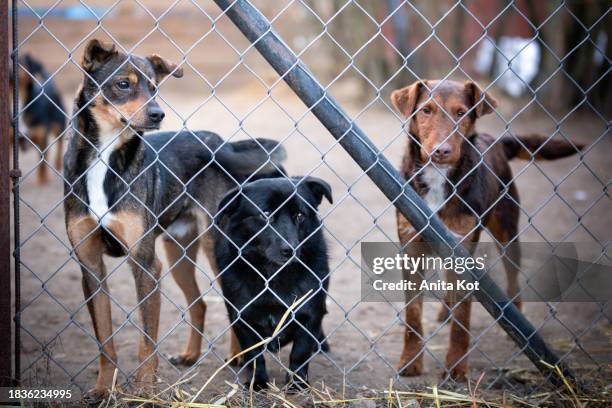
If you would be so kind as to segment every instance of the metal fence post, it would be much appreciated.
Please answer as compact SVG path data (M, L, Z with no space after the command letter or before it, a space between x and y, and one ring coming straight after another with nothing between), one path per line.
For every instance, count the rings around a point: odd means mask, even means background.
M13 384L12 365L12 356L11 287L10 247L10 192L9 159L10 152L9 143L10 116L8 107L9 97L9 65L8 4L6 1L0 8L0 124L0 386L8 386Z
M269 21L253 6L246 0L215 0L216 3L292 89L385 195L412 224L430 242L443 242L449 244L440 246L449 251L444 255L469 256L467 250L461 246L456 247L456 240L438 217L433 215L429 208L358 126L351 121L349 117L273 30ZM562 379L550 373L550 370L540 361L559 366L567 378L575 379L574 375L549 348L533 326L505 296L501 290L488 275L470 271L469 278L480 282L481 291L476 291L475 295L488 312L502 327L540 371L555 385L562 385Z

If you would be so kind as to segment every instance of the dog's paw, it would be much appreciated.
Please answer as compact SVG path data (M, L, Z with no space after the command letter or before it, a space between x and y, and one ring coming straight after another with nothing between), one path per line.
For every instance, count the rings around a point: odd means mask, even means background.
M307 377L307 374L303 374L300 376L296 375L292 375L286 374L286 385L288 393L297 393L301 392L310 388L310 386ZM306 377L301 376L306 376Z
M457 366L449 371L448 369L443 371L440 376L442 380L448 379L449 378L455 381L455 382L459 382L463 383L467 382L467 367Z
M106 388L92 388L83 395L83 402L88 405L98 405L109 397L110 391Z
M247 381L244 383L244 387L251 390L251 386L254 391L260 391L268 388L268 380L266 379L256 379L253 381Z
M422 375L423 369L423 365L422 360L419 356L416 360L409 364L407 363L412 359L402 359L398 367L398 372L400 376L405 376L409 377Z
M194 365L199 359L199 355L196 355L188 353L180 353L182 354L168 356L168 361L172 364L176 366L182 366L189 367Z
M296 394L304 391L310 388L310 386L308 382L299 380L298 379L294 379L294 380L288 383L287 386L287 392L292 394Z

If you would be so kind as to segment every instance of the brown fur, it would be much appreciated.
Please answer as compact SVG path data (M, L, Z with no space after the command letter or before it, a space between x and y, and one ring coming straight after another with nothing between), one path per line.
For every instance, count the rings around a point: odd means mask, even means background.
M136 375L136 384L144 393L154 384L158 363L156 346L161 302L159 288L161 264L155 252L155 239L160 232L158 228L152 228L145 209L142 205L126 202L116 205L106 225L102 227L82 203L70 195L65 201L66 224L68 235L83 273L83 288L97 339L101 345L100 366L95 387L87 393L90 400L97 401L108 394L117 360L117 355L112 338L113 332L110 303L106 278L106 270L102 257L103 253L113 254L113 250L109 248L109 240L113 241L127 257L136 285L136 292L141 324L138 354L139 364ZM77 127L82 134L85 129L99 129L103 127L121 135L120 147L135 135L127 128L126 117L134 127L144 123L145 106L151 97L151 88L139 87L137 96L124 100L108 100L100 95L94 97L88 107L94 125L86 123L86 118L81 115L76 120ZM101 68L109 57L103 53L115 47L93 40L88 44L82 65L89 70ZM71 148L82 149L88 147L88 142L82 137ZM75 171L68 163L66 172ZM180 287L185 291L186 287L179 282ZM66 161L74 165L75 161Z
M122 130L126 130L127 125L124 122L124 117L135 123L142 123L145 119L146 110L144 109L148 101L147 97L140 97L120 104L116 102L111 104L100 94L95 100L91 107L92 113L97 123L104 123L116 130L116 134ZM122 143L131 136L131 132L122 132L120 137Z
M183 292L187 304L191 322L190 334L184 351L170 359L173 364L190 366L197 362L201 353L201 343L205 325L205 318L207 307L206 302L202 300L201 293L195 278L195 262L198 249L198 231L195 229L188 234L180 238L175 238L180 245L171 240L163 240L165 252L175 280ZM207 258L213 273L218 276L219 271L214 254L214 238L212 233L206 232L199 240L200 245ZM236 356L241 350L234 332L230 330L230 357ZM238 365L240 361L233 360Z
M568 156L584 145L559 141L550 141L540 135L516 136L507 135L497 142L490 136L477 133L475 128L478 117L493 112L498 102L471 81L462 84L454 81L420 81L391 93L391 100L396 109L409 119L409 142L401 163L401 172L418 194L424 197L428 190L421 177L421 169L433 163L440 168L448 168L447 178L454 186L446 191L447 202L435 212L445 224L463 242L478 242L483 224L502 246L511 241L518 243L518 193L512 181L512 175L508 160L514 157L530 159L551 159ZM446 320L452 310L452 318L449 348L446 359L446 374L457 380L465 380L468 368L468 360L471 299L464 299L461 293L448 294L438 316L439 320ZM403 350L400 358L399 369L401 375L421 375L423 367L422 295L408 300L405 313L406 325ZM519 293L518 269L513 262L520 266L520 249L515 245L509 247L503 259L508 281L507 294L512 297ZM423 240L407 219L397 213L398 236L402 245ZM520 308L520 298L515 297L515 305ZM498 179L508 186L506 193ZM480 166L481 158L487 166ZM439 149L447 153L438 155Z
M109 104L102 95L99 95L94 101L91 107L91 110L97 123L104 123L113 128L114 129L120 129L126 126L122 124L121 115L116 107Z
M101 345L98 376L95 387L95 397L102 398L106 393L106 388L112 381L114 371L117 360L117 356L112 335L112 319L110 301L108 294L108 286L106 280L106 269L102 258L103 252L103 244L101 234L97 222L88 216L68 220L67 225L68 237L83 270L88 272L83 274L82 285L89 312L91 316L95 334Z
M194 235L183 237L179 241L180 247L175 242L168 240L163 241L168 262L171 268L172 274L177 284L182 291L185 297L190 318L190 332L188 340L183 352L173 357L172 363L183 365L191 365L195 364L200 356L202 336L204 332L205 316L207 307L206 303L202 300L201 293L195 278L195 261L197 257L198 245L195 241L198 232L194 229Z
M214 239L212 233L208 231L201 239L201 246L214 273L217 278L219 274L219 270L214 253ZM230 352L229 357L232 358L241 352L241 349L236 336L233 330L230 330ZM242 359L238 358L239 359L232 360L233 365L239 365L242 363Z

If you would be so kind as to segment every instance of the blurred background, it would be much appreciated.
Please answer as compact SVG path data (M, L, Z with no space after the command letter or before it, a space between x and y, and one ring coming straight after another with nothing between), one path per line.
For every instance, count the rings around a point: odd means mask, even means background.
M410 1L398 0L308 0L299 2L281 1L277 2L253 1L292 48L324 83L350 78L358 81L361 97L368 98L420 78L470 75L485 85L493 84L510 97L537 98L545 107L557 113L588 105L600 110L610 109L610 92L609 57L611 48L609 2L600 0L543 1L527 0ZM85 35L97 31L99 18L104 32L128 49L138 52L153 46L156 51L183 58L214 85L238 60L238 55L248 48L248 44L211 1L184 1L122 0L117 2L65 0L57 2L31 0L19 3L20 35L25 47L44 53L47 65L58 69L70 55L77 55ZM266 77L262 61L253 53L247 52L246 61Z

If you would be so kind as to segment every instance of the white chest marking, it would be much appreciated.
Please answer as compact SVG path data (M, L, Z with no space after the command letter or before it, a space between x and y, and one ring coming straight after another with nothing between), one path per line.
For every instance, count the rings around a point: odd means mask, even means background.
M447 181L448 168L440 168L442 167L435 168L431 165L424 168L421 174L422 181L427 184L428 190L424 198L429 208L435 213L441 209L446 199L446 192L445 185Z
M93 164L87 172L86 178L89 203L89 211L91 215L103 225L107 225L111 221L112 217L109 211L108 198L105 193L103 184L109 167L109 158L114 149L119 142L118 130L112 129L105 129L101 128L100 133L97 158L94 158Z

